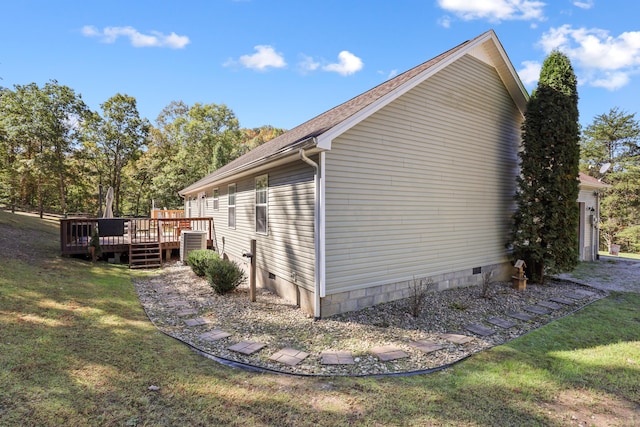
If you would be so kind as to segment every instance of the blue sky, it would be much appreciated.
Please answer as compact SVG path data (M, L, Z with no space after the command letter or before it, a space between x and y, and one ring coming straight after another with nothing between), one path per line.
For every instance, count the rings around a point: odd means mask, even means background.
M580 112L583 126L592 122L594 116L618 107L640 118L640 6L628 0L397 0L393 1L327 0L290 0L129 1L3 1L0 10L3 17L0 34L0 85L11 88L14 84L45 83L52 78L76 90L93 110L117 92L136 97L140 114L153 122L161 110L172 101L225 104L234 111L242 127L269 125L289 129L489 29L494 29L528 90L534 89L542 60L555 47L569 55L579 80Z

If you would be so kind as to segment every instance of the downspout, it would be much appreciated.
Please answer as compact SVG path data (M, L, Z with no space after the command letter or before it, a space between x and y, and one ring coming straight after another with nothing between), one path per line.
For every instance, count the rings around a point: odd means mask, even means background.
M301 147L299 150L299 155L301 160L314 168L314 249L315 253L314 278L314 317L317 321L321 316L320 301L320 289L321 291L320 280L321 255L320 248L320 184L320 168L318 164L307 157L304 151Z

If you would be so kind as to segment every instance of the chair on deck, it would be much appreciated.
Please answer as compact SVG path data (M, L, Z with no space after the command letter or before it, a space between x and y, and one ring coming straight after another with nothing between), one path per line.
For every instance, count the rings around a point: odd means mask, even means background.
M180 237L182 230L190 230L192 229L191 224L191 222L187 220L182 220L178 222L177 234L179 238Z

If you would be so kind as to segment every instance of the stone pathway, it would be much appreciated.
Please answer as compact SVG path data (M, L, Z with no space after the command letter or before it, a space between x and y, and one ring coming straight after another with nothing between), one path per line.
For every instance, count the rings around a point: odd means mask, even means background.
M217 319L215 311L194 308L191 303L193 295L185 296L173 291L172 286L155 284L153 288L157 299L175 316L175 331L189 331L186 335L198 337L188 341L198 349L200 344L217 342L216 347L224 346L229 352L247 356L255 355L286 367L296 367L308 359L323 366L356 366L367 356L362 353L355 354L345 349L331 348L312 355L302 349L284 345L280 347L261 341L252 337L250 324L246 331L232 333L224 330L224 319ZM439 355L436 360L447 359L441 355L448 353L452 354L451 361L460 360L454 355L464 353L465 346L474 345L484 338L509 329L519 327L533 321L538 321L558 310L573 306L581 306L581 301L597 294L586 290L576 290L538 301L528 300L514 311L505 312L498 315L494 314L465 325L461 325L459 333L424 333L430 337L423 339L398 338L397 343L374 345L368 350L368 355L375 357L380 364L393 364L408 359L423 356ZM411 352L413 348L420 352Z

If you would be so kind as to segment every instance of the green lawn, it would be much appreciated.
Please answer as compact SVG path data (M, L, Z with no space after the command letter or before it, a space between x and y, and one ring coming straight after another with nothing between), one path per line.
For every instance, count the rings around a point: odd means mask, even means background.
M640 254L636 253L630 253L620 252L617 257L622 259L626 258L631 259L635 259L640 260ZM599 251L599 255L604 256L611 256L608 252L604 251Z
M0 211L0 425L5 426L138 426L255 425L259 426L514 425L627 425L640 424L640 295L615 293L581 311L509 343L477 355L440 373L402 378L302 378L251 373L218 365L157 331L146 318L131 284L131 272L126 267L58 257L58 224ZM26 237L18 250L14 247L16 229Z

